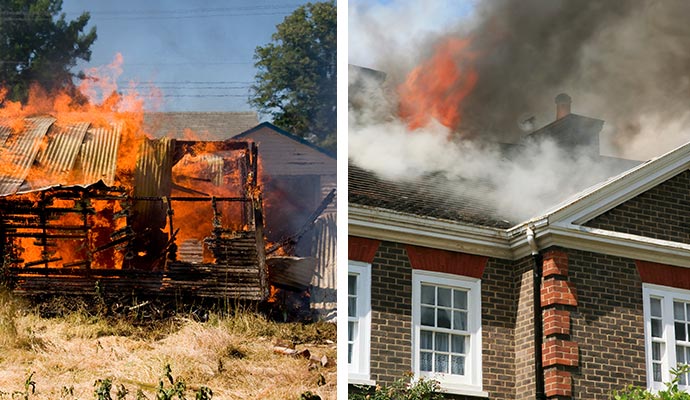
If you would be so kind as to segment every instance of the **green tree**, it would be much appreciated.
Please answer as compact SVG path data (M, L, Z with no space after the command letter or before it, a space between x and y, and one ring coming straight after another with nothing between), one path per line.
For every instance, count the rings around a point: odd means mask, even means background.
M331 150L335 150L336 124L336 5L334 1L303 4L276 26L277 30L272 36L272 42L264 46L257 47L254 58L258 69L249 102L262 114L271 115L275 124Z
M75 74L70 71L76 65L77 59L90 60L91 52L90 47L97 38L96 28L92 27L88 33L83 32L91 16L85 11L76 20L66 21L64 13L60 12L62 8L62 0L0 0L0 85L8 89L8 98L17 101L26 101L30 86L35 83L50 92L57 90L66 90L74 94L76 92L73 80Z

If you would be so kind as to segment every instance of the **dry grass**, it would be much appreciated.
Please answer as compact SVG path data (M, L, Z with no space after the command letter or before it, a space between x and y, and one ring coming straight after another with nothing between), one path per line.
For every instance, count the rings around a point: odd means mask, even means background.
M37 390L29 399L94 399L94 382L99 379L112 379L114 399L116 387L123 383L130 393L127 398L135 399L136 390L142 390L149 399L154 399L156 388L163 376L166 363L172 367L172 376L184 381L189 389L187 398L194 398L193 392L203 385L212 388L215 399L299 399L301 392L310 391L324 399L336 399L336 366L310 368L306 359L299 359L273 353L273 343L277 338L298 342L297 348L307 348L314 354L335 359L335 344L325 344L324 339L335 340L335 327L327 324L282 324L269 321L259 315L244 311L228 317L213 316L205 323L183 318L149 327L138 327L127 321L98 318L79 311L57 318L41 318L36 313L24 311L22 305L5 293L0 292L0 399L11 399L13 391L23 392L26 379L32 371Z

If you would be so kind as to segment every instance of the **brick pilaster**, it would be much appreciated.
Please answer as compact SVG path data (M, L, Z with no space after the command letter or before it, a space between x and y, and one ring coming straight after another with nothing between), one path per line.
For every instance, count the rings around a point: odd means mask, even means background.
M542 361L545 369L544 373L545 393L548 398L557 398L562 399L572 397L572 378L569 369L579 366L579 351L578 344L570 340L570 309L577 306L577 299L576 288L568 279L568 260L567 253L555 249L544 253L542 274L544 279L541 288L541 295L544 341L542 347Z

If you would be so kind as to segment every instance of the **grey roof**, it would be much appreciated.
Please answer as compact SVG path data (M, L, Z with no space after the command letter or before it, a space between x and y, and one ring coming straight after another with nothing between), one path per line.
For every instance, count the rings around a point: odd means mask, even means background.
M482 195L491 190L490 185L479 182L459 181L451 181L441 174L430 174L418 179L401 182L384 179L371 172L349 163L348 168L348 203L386 209L403 213L467 223L474 225L501 228L508 228L520 221L512 221L500 215L485 202L481 201ZM464 191L459 193L458 187L468 188Z
M350 203L364 206L375 207L418 216L436 218L495 228L508 228L522 222L522 218L500 214L486 200L493 189L491 183L485 181L456 179L451 181L441 173L432 173L415 180L399 181L387 180L350 162L348 173L348 199ZM501 154L507 159L519 157L525 145L530 139L539 140L546 138L553 139L562 146L574 149L578 148L596 152L598 162L609 167L607 170L622 172L639 165L640 161L635 161L598 155L599 147L598 141L603 121L574 114L570 114L527 135L522 142L515 144L490 143L501 150ZM578 198L575 193L571 198Z
M178 139L199 140L222 140L230 138L254 127L258 124L258 117L256 112L149 112L144 114L144 130L155 137L169 137ZM189 134L184 133L188 130Z

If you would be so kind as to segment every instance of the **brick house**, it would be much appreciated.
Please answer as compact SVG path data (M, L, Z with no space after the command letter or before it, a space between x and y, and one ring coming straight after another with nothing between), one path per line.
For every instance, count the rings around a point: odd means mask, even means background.
M680 363L690 362L690 143L576 194L567 201L522 223L497 215L481 202L466 201L445 193L443 183L431 179L414 185L388 181L354 165L349 166L348 366L350 387L388 383L411 371L417 376L430 376L440 381L443 391L459 398L522 399L547 398L608 399L612 391L630 384L661 389L670 378L669 369ZM534 288L535 275L541 284ZM686 375L680 383L690 382Z

